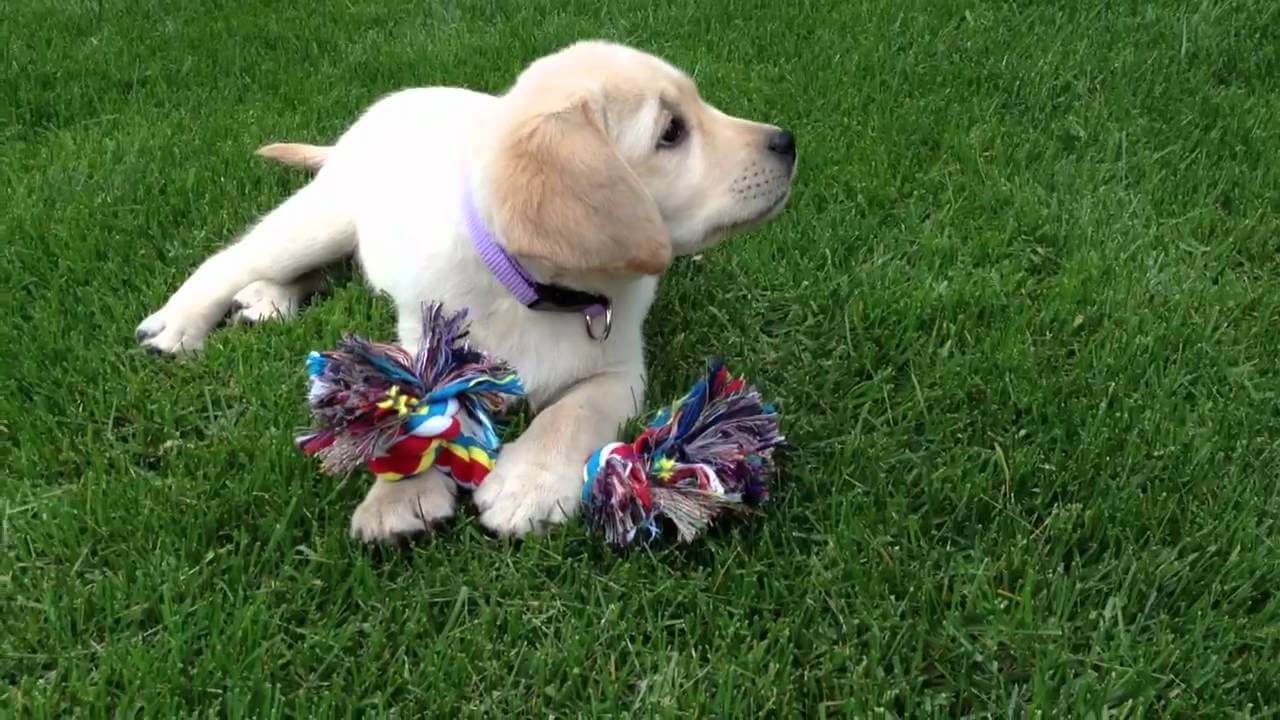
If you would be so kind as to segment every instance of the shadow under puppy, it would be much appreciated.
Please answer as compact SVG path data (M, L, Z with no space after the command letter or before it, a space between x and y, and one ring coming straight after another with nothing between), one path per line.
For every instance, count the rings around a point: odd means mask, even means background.
M729 116L703 101L689 76L655 56L610 42L580 42L534 61L501 96L444 86L396 92L374 103L333 145L275 144L260 149L262 155L316 172L310 182L255 224L243 237L206 260L136 332L143 346L168 355L195 352L234 304L243 319L288 318L312 289L315 270L354 254L368 282L395 302L399 343L413 349L422 337L421 308L430 301L469 312L471 342L510 363L522 377L534 415L523 435L505 446L493 471L473 495L484 526L501 535L520 535L572 517L578 512L582 464L589 453L614 439L624 422L645 409L642 326L662 274L676 256L694 253L779 214L789 198L796 167L795 138L778 127ZM455 512L457 487L435 469L394 482L376 481L352 517L351 532L364 541L392 541L419 534Z

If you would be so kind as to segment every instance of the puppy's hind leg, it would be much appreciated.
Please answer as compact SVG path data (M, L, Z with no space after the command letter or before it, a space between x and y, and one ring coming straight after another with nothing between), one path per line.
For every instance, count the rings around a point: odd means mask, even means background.
M304 274L352 253L355 247L354 221L337 187L322 177L318 177L256 223L243 238L208 258L169 299L163 307L144 320L137 329L137 338L144 347L161 353L174 354L199 350L210 332L226 314L235 294L255 282L291 283Z
M306 301L321 290L325 283L322 271L316 270L304 274L295 280L287 283L279 283L265 280L252 283L235 294L232 303L232 321L239 323L253 324L273 320L288 320L294 318Z

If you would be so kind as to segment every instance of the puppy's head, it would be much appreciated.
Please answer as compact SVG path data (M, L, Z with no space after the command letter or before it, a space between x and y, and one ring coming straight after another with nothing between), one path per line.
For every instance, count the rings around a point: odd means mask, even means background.
M484 172L496 229L512 253L566 270L617 271L657 275L669 266L672 256L694 252L777 214L787 202L795 169L796 151L792 135L774 126L732 117L707 104L687 75L655 57L620 45L585 41L532 63L501 101L492 150Z

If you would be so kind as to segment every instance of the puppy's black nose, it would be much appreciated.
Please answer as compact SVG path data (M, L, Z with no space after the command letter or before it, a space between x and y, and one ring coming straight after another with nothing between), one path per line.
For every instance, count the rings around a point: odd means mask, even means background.
M794 158L796 154L796 148L794 135L790 131L780 130L770 134L767 145L768 149L773 152L787 157Z

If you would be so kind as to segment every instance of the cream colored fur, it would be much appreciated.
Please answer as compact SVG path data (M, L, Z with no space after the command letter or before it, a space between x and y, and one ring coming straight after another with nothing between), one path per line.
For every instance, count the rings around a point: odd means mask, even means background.
M412 348L421 337L420 308L430 300L469 310L472 341L512 363L522 377L536 415L523 435L504 448L496 468L473 497L485 526L502 535L519 535L564 520L577 513L581 465L590 451L615 437L620 424L646 407L642 329L661 274L675 256L696 252L780 212L789 195L795 160L766 147L778 128L727 116L703 101L688 76L654 56L614 44L585 41L534 62L501 97L446 87L405 90L385 97L368 109L333 146L286 143L262 147L260 156L318 172L310 182L253 226L243 238L212 256L137 331L141 343L152 350L174 354L197 351L234 303L242 319L288 318L314 286L314 270L354 254L372 286L392 298L398 310L398 341ZM518 304L481 263L460 220L460 201L468 181L483 215L506 247L543 281L603 293L614 301L613 332L604 343L588 338L579 315L532 311ZM376 483L352 518L352 534L366 541L386 541L421 532L454 513L457 491L443 475L434 471L394 483ZM673 117L688 131L679 143L664 141L675 135Z

